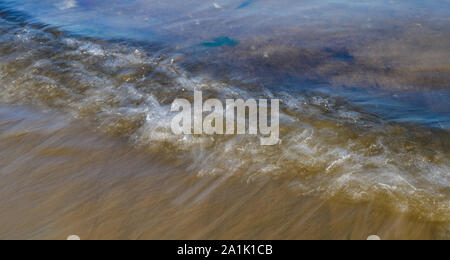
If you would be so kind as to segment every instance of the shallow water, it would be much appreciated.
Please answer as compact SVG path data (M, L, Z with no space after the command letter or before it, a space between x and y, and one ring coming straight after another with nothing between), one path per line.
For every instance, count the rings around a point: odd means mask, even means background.
M448 239L450 227L450 69L450 2L441 0L428 5L417 1L300 1L175 1L23 1L4 1L0 10L0 148L0 172L4 180L0 185L0 238L40 238L63 239L73 233L85 238L173 238L272 239L302 238L363 239L375 233L385 239ZM202 90L205 96L217 98L281 98L281 144L263 148L254 136L174 136L170 129L170 103L177 98L192 98L193 90Z

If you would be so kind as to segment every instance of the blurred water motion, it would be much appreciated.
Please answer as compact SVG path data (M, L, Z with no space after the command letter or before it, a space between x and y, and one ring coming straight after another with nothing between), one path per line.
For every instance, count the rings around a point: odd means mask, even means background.
M72 233L84 239L364 239L375 233L384 239L450 239L450 88L450 57L449 2L444 0L426 4L418 1L275 1L265 0L243 1L152 1L19 0L2 2L0 9L0 174L0 239L65 239ZM249 136L176 136L170 132L170 103L177 98L192 98L193 90L201 90L206 98L281 98L281 145L262 148L256 138Z
M126 143L98 136L83 124L66 122L60 115L44 115L21 108L1 107L0 112L1 127L0 158L1 177L0 194L2 201L0 208L0 239L62 239L75 232L84 239L252 239L261 238L284 239L363 239L374 232L386 239L445 238L449 234L441 233L447 223L431 222L405 214L391 213L374 201L362 203L346 202L336 198L323 199L298 193L298 183L292 182L292 176L268 176L245 182L239 175L219 176L200 176L186 172L186 165L130 148Z

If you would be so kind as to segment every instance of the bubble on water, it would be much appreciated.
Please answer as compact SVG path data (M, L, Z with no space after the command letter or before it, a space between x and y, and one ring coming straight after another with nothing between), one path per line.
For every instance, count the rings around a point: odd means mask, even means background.
M378 236L376 235L372 235L368 237L367 240L380 240L382 239Z
M61 2L62 3L57 4L57 7L61 10L65 10L77 7L77 2L74 0L65 0Z
M71 235L67 237L67 240L81 240L81 238L79 236L75 235Z

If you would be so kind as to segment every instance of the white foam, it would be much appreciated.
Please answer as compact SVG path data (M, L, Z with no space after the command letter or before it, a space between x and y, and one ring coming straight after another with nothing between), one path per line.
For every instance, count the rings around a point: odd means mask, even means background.
M63 0L59 3L55 5L61 10L65 10L77 7L77 1L75 0Z

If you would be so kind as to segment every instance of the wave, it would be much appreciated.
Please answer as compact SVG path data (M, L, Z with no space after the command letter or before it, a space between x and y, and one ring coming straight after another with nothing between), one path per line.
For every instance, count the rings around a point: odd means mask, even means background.
M139 45L71 36L62 32L44 27L22 26L8 18L10 14L3 13L0 28L0 102L8 104L33 105L45 110L55 110L71 117L89 122L93 129L114 136L124 138L134 145L177 162L188 162L187 170L199 176L213 175L226 177L237 176L249 184L260 179L284 179L291 183L290 188L298 194L319 196L325 199L336 197L351 201L375 201L392 210L406 212L436 221L450 222L450 151L450 133L447 129L427 128L409 124L386 122L376 115L341 98L280 88L275 93L272 89L236 81L232 83L200 75L193 75L177 64L176 57L155 52ZM173 115L170 111L170 104L176 98L192 98L193 90L202 90L205 97L224 98L278 98L282 100L281 119L281 144L273 147L261 147L256 139L250 136L176 136L171 133L170 122Z

